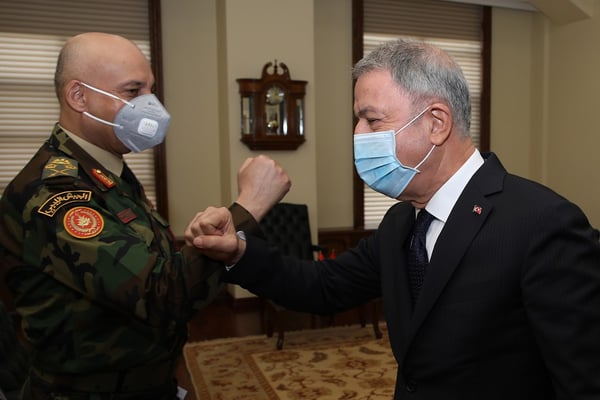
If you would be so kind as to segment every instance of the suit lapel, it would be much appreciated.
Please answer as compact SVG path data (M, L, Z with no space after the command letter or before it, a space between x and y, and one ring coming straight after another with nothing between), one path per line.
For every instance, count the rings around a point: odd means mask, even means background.
M422 288L409 325L407 343L411 342L439 297L479 230L493 210L493 203L486 197L491 194L500 191L502 187L502 180L506 172L500 163L494 155L485 155L486 162L474 176L466 186L454 207L437 240L428 268L428 272Z
M388 318L388 330L394 337L392 345L396 354L400 354L407 342L407 327L410 322L411 307L410 290L407 282L405 249L403 245L411 231L414 220L414 208L408 203L401 202L391 208L378 230L382 243L384 254L381 258L382 286L385 302L385 316L394 316Z
M483 196L470 193L464 193L464 200L457 203L437 240L435 248L428 266L428 272L421 291L419 299L415 307L411 323L413 336L434 305L448 281L452 275L470 244L494 207ZM473 211L474 208L482 211Z
M397 294L398 300L394 304L396 315L399 315L401 319L401 325L399 331L406 332L405 326L409 325L412 312L412 302L410 294L410 286L407 273L408 264L407 266L406 243L411 233L415 220L415 209L407 203L404 208L403 213L397 221L400 226L396 228L400 231L400 235L394 239L394 256L389 260L393 260L393 270L395 275L392 280L394 285L393 292Z

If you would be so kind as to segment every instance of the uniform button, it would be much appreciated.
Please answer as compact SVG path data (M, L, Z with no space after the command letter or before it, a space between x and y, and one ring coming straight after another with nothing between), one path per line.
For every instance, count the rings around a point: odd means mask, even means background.
M417 382L416 382L413 380L408 380L408 382L406 384L406 388L407 392L412 393L416 392L417 388Z

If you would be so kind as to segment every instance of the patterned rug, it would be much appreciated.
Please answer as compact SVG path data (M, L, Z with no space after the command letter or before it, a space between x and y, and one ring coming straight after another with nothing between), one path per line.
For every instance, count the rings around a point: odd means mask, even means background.
M390 400L393 396L397 366L390 349L385 323L380 325L384 338L376 339L371 327L350 326L286 332L283 350L275 350L276 337L268 338L264 335L239 338L221 339L189 343L184 347L184 354L198 400L303 400L307 399L366 400Z

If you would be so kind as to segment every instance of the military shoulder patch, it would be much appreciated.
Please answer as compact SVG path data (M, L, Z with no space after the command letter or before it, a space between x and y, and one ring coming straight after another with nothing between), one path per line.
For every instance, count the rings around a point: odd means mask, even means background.
M104 227L104 221L102 215L97 211L88 207L75 207L69 210L68 210L64 217L63 222L66 231L72 236L76 238L83 239L93 238L94 237L101 233Z
M88 190L75 190L71 191L66 191L58 193L53 195L44 202L38 209L38 213L51 217L62 207L68 204L79 202L87 202L91 201L92 197L92 192Z
M42 179L46 179L50 178L67 176L76 177L78 172L78 162L73 159L65 157L52 157L46 164L43 171Z

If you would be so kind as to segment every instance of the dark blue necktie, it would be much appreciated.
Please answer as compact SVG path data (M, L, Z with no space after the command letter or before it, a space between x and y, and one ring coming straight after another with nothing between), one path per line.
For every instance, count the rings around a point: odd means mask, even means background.
M413 305L417 302L420 291L424 281L428 263L428 257L426 247L426 234L430 224L435 218L423 208L418 214L413 229L412 238L410 243L410 247L408 253L408 271L410 282Z

